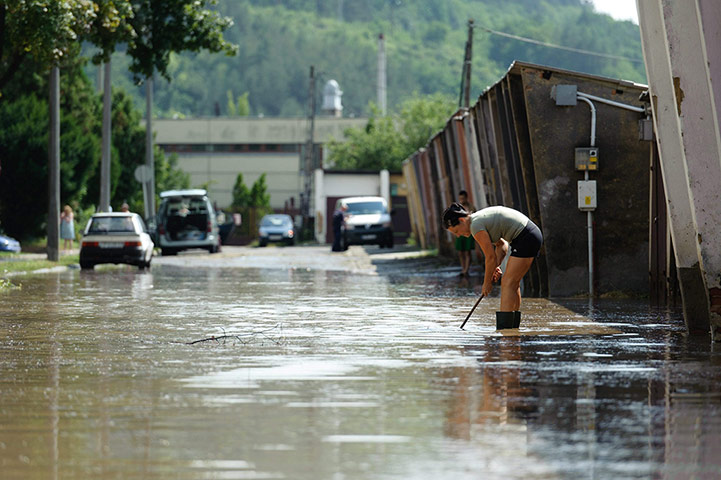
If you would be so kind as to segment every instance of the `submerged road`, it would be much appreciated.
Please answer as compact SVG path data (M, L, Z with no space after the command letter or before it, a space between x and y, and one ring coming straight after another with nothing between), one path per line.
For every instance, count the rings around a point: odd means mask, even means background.
M721 356L706 339L686 338L680 312L649 308L643 300L524 299L522 328L501 333L494 331L499 292L481 302L464 331L458 328L480 293L480 276L458 280L457 269L407 251L355 247L335 255L326 247L252 248L226 247L220 255L192 253L156 258L149 273L128 267L101 267L89 273L73 269L10 278L22 287L0 293L0 474L1 479L116 478L246 479L251 478L305 479L650 478L718 478L721 466Z

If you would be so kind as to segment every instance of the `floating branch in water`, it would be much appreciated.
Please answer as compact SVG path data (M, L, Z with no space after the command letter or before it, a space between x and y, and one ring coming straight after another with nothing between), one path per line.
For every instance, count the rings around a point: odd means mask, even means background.
M248 343L247 339L251 339L260 336L278 345L283 344L277 339L266 334L273 331L278 331L278 335L282 337L282 324L278 323L273 327L268 329L246 333L239 334L231 333L227 333L223 327L220 328L223 330L223 335L218 335L188 342L184 342L188 345L191 345L204 342L213 341L220 343L222 339L224 344L226 339L234 339L239 341L244 344Z

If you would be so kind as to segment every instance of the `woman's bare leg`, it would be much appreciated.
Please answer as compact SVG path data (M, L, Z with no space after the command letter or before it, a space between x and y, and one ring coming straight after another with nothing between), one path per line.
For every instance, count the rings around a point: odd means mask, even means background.
M471 260L469 251L462 251L461 254L461 258L462 272L467 275L470 267L470 260Z
M514 311L520 309L521 297L520 283L523 277L529 270L534 258L529 258L509 257L501 282L501 300L500 311Z

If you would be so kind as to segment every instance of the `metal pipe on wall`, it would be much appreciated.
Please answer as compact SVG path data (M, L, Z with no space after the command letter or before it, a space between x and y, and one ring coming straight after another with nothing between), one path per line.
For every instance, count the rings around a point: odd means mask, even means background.
M587 225L588 247L588 255L589 297L592 298L595 296L594 284L593 280L594 276L594 271L593 252L594 248L593 241L593 211L587 211ZM596 130L596 108L592 101L579 93L577 96L578 99L588 104L591 111L591 123L590 146L595 148ZM584 172L584 180L589 181L589 172L587 168Z

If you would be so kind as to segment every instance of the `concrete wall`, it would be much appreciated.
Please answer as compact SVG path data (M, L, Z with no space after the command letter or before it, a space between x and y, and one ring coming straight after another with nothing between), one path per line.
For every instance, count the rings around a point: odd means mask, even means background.
M271 198L271 207L276 208L282 208L286 200L294 196L297 205L301 187L298 174L300 158L298 154L244 154L208 153L199 154L191 153L178 153L178 166L190 175L191 186L198 187L207 183L210 197L223 209L232 203L232 192L238 173L242 173L245 185L250 189L254 182L265 172L267 188Z
M242 117L234 118L210 117L195 119L158 119L153 121L153 127L156 132L156 143L161 144L303 144L307 141L308 127L308 120L304 118L268 118ZM324 143L333 138L342 139L345 128L363 126L367 123L367 119L357 118L344 118L316 117L314 139L317 143Z

